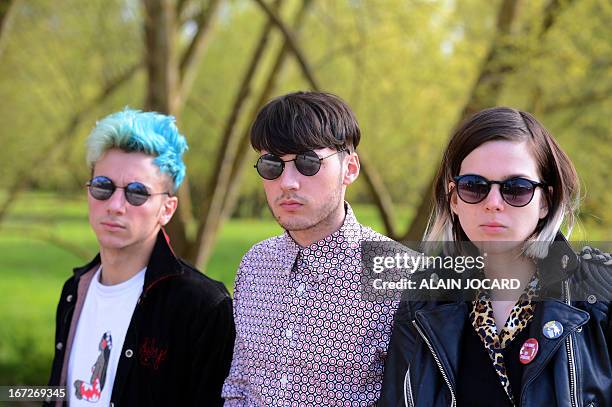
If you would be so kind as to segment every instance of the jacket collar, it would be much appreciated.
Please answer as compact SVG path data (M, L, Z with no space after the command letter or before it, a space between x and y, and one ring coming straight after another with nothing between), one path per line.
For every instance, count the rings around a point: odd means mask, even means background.
M169 238L163 229L160 229L157 236L155 245L148 263L144 283L143 293L145 293L158 282L166 278L181 274L183 270L180 260L174 253L170 243ZM83 266L72 269L75 275L75 279L80 279L83 274L92 269L99 266L102 261L99 252L90 262Z
M539 275L541 283L545 286L550 286L565 280L569 278L579 267L579 262L578 257L564 236L559 232L556 236L554 242L549 246L548 255L547 257L538 261Z

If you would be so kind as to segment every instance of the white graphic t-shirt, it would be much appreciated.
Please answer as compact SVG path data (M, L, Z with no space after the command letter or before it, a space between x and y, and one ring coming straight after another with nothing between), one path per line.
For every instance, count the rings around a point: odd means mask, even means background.
M100 281L101 266L96 272L89 287L78 323L69 359L67 377L67 389L70 406L109 406L116 372L126 334L135 306L143 288L146 267L127 281L111 286L102 285Z

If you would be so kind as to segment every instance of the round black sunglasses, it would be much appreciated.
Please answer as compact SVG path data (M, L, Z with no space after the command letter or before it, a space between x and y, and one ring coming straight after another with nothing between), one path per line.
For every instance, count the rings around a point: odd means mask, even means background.
M254 166L261 177L268 180L273 180L280 177L285 167L285 163L293 161L295 162L296 169L302 174L306 176L313 176L319 172L323 160L340 153L347 150L346 149L342 149L324 157L319 157L314 151L310 150L303 153L297 154L295 158L290 160L282 160L279 156L272 154L265 154L259 157L256 164Z
M133 206L141 206L148 200L150 196L157 195L166 195L171 196L170 192L153 193L149 193L145 185L139 182L132 182L123 187L116 186L110 178L103 176L97 176L92 179L86 184L92 197L97 200L106 201L112 196L116 189L123 189L126 201Z
M506 203L514 207L522 207L527 205L532 201L536 187L546 187L545 183L533 181L522 177L516 177L501 181L487 180L484 176L470 174L458 176L453 177L456 184L457 193L460 199L469 204L476 204L482 202L488 195L491 189L491 185L496 184L500 185L501 196Z

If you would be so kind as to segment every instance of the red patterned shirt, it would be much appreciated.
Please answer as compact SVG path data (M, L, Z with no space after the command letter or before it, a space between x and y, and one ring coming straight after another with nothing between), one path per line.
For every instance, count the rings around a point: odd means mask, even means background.
M384 364L393 318L398 302L391 299L379 302L367 301L362 298L361 275L362 270L360 245L362 241L381 241L389 239L358 223L350 207L346 203L346 217L341 229L306 248L299 247L288 233L257 243L243 258L237 274L234 292L234 311L237 333L231 370L223 388L226 405L269 406L365 406L375 404L380 396Z

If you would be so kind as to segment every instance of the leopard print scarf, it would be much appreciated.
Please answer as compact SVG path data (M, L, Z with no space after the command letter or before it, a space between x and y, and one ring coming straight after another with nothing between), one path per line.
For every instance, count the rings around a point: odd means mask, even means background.
M515 401L507 374L502 351L527 325L533 317L535 304L532 300L538 293L539 289L537 276L535 273L524 291L513 308L506 322L499 335L498 335L489 291L480 291L477 297L473 302L472 310L469 316L473 327L480 338L492 361L493 365L502 385L512 404L515 405Z

